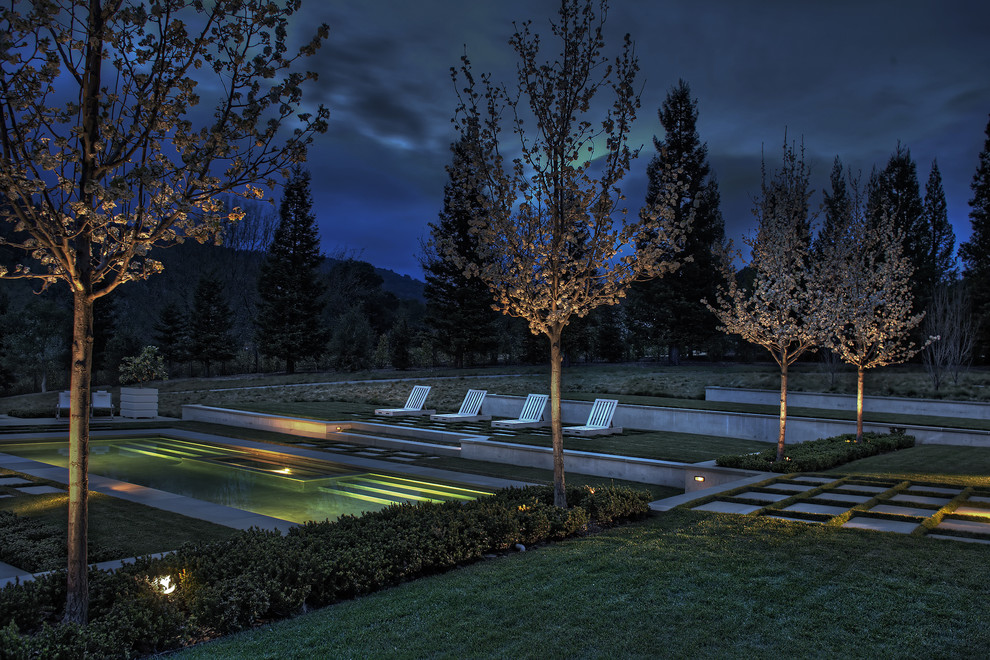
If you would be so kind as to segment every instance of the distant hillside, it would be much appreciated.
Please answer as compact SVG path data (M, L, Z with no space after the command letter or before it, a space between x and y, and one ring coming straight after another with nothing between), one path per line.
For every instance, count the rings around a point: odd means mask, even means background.
M406 275L401 275L391 270L376 267L375 271L383 280L382 288L394 294L401 299L411 299L425 302L424 291L425 283Z

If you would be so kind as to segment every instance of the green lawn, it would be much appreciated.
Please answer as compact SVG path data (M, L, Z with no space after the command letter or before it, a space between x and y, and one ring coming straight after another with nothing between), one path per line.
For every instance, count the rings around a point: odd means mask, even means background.
M985 568L990 552L986 546L888 534L677 510L618 530L473 565L450 573L427 578L186 651L180 657L229 658L386 657L390 658L551 657L649 658L657 657L782 658L838 657L859 658L985 657L990 645L990 631L985 622Z
M89 541L94 551L92 561L102 561L162 552L176 549L185 542L207 542L225 539L236 533L234 529L95 492L89 492ZM48 525L63 545L67 532L68 494L48 494L44 495L18 495L0 499L0 508L22 517L38 519ZM64 567L64 555L53 566L23 567L33 570L48 570Z
M990 485L990 448L934 445L921 445L912 448L866 458L833 468L830 472L844 474L866 474L880 476L902 477L906 479L921 476L928 480L945 480L967 485Z

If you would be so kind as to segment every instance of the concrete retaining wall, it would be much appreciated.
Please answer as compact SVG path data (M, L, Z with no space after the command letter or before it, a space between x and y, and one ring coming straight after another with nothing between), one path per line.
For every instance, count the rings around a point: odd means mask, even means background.
M983 420L990 420L990 403L890 397L864 396L864 412L935 416ZM773 405L779 405L779 391L770 390L718 387L706 387L706 400L713 401ZM826 393L788 392L788 404L792 406L834 410L856 411L856 395Z
M776 442L779 431L779 416L770 415L619 404L612 422L617 426L626 428L710 435L770 442ZM796 443L855 432L855 421L797 417L789 416L787 422L787 443ZM990 432L985 431L919 426L905 426L907 433L915 436L919 444L936 444L974 446L990 446ZM488 395L485 400L485 413L496 416L515 417L520 411L524 398L504 395ZM564 424L584 424L593 403L565 400L562 404L562 416ZM889 432L891 425L864 422L864 431Z
M756 472L713 467L701 467L688 464L641 458L635 458L570 450L564 450L566 471L576 473L676 487L691 491L734 481L757 474ZM464 439L461 444L461 458L548 469L553 469L552 448L520 445L480 439ZM697 481L694 477L702 477L703 481Z
M260 429L304 437L317 438L326 438L328 431L328 423L309 419L277 416L251 412L197 405L182 405L182 420L187 421L198 421L239 427Z

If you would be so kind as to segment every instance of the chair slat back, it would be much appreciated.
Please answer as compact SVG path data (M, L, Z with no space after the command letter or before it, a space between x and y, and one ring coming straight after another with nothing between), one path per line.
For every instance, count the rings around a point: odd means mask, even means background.
M611 422L617 405L617 400L596 399L588 418L587 425L591 427L607 428L611 426Z
M59 391L59 402L58 404L59 408L69 409L71 402L71 391Z
M519 417L520 421L533 422L543 421L542 419L548 398L548 395L542 394L529 394L525 402Z
M110 392L106 391L97 391L92 393L92 405L94 408L107 409L112 408L112 400Z
M412 391L409 396L403 409L410 410L422 410L427 396L431 389L431 386L418 385L413 387Z
M466 395L458 414L471 416L478 415L487 392L486 390L469 390Z

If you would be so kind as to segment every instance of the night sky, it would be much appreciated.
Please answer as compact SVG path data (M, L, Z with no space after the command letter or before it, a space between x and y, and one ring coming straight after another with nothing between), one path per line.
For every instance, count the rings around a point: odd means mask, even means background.
M785 129L789 139L803 139L819 204L835 155L866 179L873 165L882 168L900 140L916 161L922 195L932 161L937 158L958 243L969 238L969 189L990 111L990 3L985 0L816 0L804 3L787 0L613 0L606 24L606 55L618 54L624 32L632 34L640 61L641 106L630 144L644 148L623 185L631 212L641 207L646 187L646 166L653 155L652 136L664 134L655 113L679 77L689 82L699 110L698 130L720 185L727 234L741 248L740 238L753 230L752 199L759 192L761 148L772 166L778 162ZM312 99L331 108L330 130L315 141L308 161L324 252L344 251L377 265L422 279L416 255L441 207L454 132L450 120L456 103L449 72L466 48L476 73L491 72L496 81L514 82L516 60L508 42L515 21L533 20L534 30L549 36L548 22L558 8L557 0L333 0L307 0L294 26L300 39L310 37L312 24L328 23L331 37L307 66L321 73ZM545 38L546 53L556 54L555 44Z

